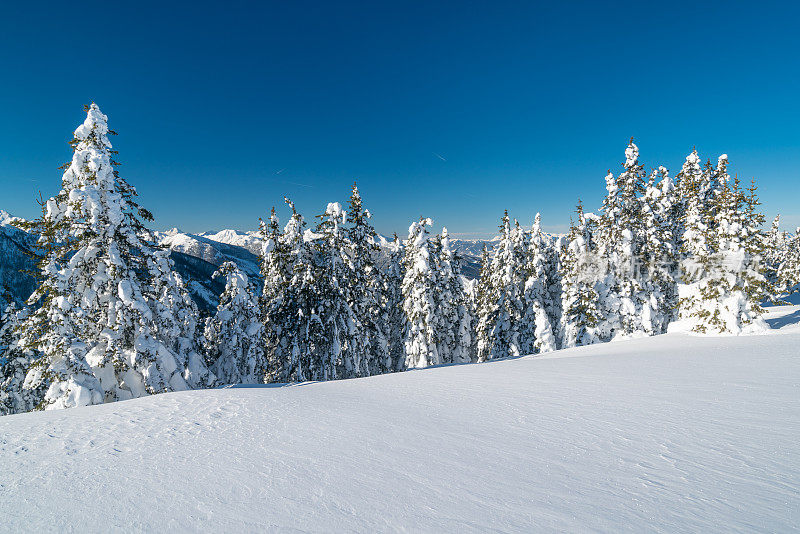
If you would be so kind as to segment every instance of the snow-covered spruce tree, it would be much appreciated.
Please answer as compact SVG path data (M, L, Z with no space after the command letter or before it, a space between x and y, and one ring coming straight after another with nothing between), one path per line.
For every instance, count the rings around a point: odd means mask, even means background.
M174 354L179 367L184 369L183 375L189 387L194 389L212 387L216 381L215 376L208 370L201 341L202 329L199 324L200 314L196 304L192 299L182 278L174 269L174 264L167 249L156 248L146 258L150 283L146 286L146 296L151 308L155 327L156 336L161 344Z
M561 262L566 250L567 236L548 236L550 245L550 254L547 266L548 278L548 290L549 306L547 310L556 340L556 345L558 349L563 348L563 323L562 319L563 313L563 298L562 273Z
M596 247L592 236L596 231L596 223L591 219L587 219L584 213L582 204L579 200L577 207L577 221L572 223L564 252L561 257L561 278L563 290L561 331L563 338L563 348L591 344L600 341L597 330L600 319L600 296L596 288L601 267L598 267Z
M266 370L263 354L262 336L262 325L259 318L257 300L248 278L234 262L224 262L214 274L214 278L225 277L225 289L220 298L220 302L215 315L206 320L204 335L207 358L212 362L211 369L219 381L224 384L263 383Z
M788 295L800 291L800 228L797 228L793 236L787 237L785 249L785 255L784 260L781 264L777 275L782 287L786 288L784 292Z
M260 313L263 330L263 340L267 365L266 382L290 382L307 380L308 358L302 351L308 329L308 315L303 313L301 306L303 279L311 261L311 256L303 237L305 222L291 201L284 199L293 212L282 232L279 227L279 221L273 209L268 223L261 221L262 253L261 271L264 281L260 303Z
M679 248L679 260L683 258L683 252L685 249L683 239L686 232L686 222L689 215L690 204L695 203L702 206L704 202L700 197L700 183L703 178L703 171L700 164L700 159L696 149L692 149L694 150L686 157L681 169L677 174L675 178L676 186L676 200L674 208L678 216L677 241Z
M436 306L437 351L442 363L463 363L472 361L472 357L470 352L472 344L472 318L469 312L466 293L460 275L459 263L451 248L447 229L443 228L441 235L436 238L435 254L436 284L434 295Z
M146 260L153 255L153 246L140 219L151 220L152 216L135 202L136 192L116 171L106 118L95 104L90 104L85 122L74 131L72 161L65 167L60 194L45 202L42 218L22 226L39 234L41 283L28 302L43 304L20 325L20 341L26 349L39 351L41 355L28 374L25 386L29 388L49 387L41 407L62 408L126 399L159 392L188 389L187 379L191 372L183 364L182 359L157 339L153 311L147 298Z
M449 271L453 276L449 278L450 288L449 293L453 295L454 301L458 303L457 310L457 319L456 346L452 352L452 362L457 363L476 362L477 356L475 351L476 343L474 331L475 325L475 318L471 298L471 283L462 274L463 258L452 249L446 227L443 228L442 241L442 253L445 263L449 263L450 267Z
M345 233L346 214L341 205L335 202L328 205L324 214L318 216L319 222L310 241L315 254L312 278L306 280L307 288L315 298L309 311L319 319L322 338L315 342L312 350L314 380L327 380L367 376L370 368L369 353L369 341L362 323L350 303L357 299L357 293L365 288L355 288L352 281L354 274L346 261L348 244Z
M405 371L405 336L407 328L407 319L404 309L403 285L404 273L403 263L405 251L396 233L392 242L388 247L382 279L384 284L385 306L383 311L391 364L389 371Z
M487 277L482 276L479 282L488 285L478 290L485 302L480 310L478 336L478 361L521 355L520 332L526 328L522 324L524 309L523 294L525 281L527 276L525 251L521 248L525 237L519 235L518 224L512 229L507 210L501 219L499 240L492 256Z
M364 357L366 365L360 375L371 375L389 372L393 369L393 361L390 353L388 337L389 320L386 311L387 297L385 293L386 285L383 279L383 274L377 267L378 257L381 251L376 241L377 235L369 220L371 216L370 212L364 208L361 196L355 183L352 190L348 208L344 258L351 273L345 284L346 297L356 317L359 328L359 335L366 350Z
M677 262L679 242L676 232L679 228L676 191L673 181L666 168L660 167L651 174L642 199L642 219L645 237L642 254L650 280L650 305L643 308L643 313L652 314L642 320L648 334L660 334L665 332L669 323L676 319L678 306L678 289L679 271Z
M409 236L406 242L402 291L404 299L403 306L407 323L405 337L406 368L420 368L442 363L437 350L436 307L434 296L436 281L433 266L432 248L428 229L433 223L430 218L420 218L420 221L412 224L409 229Z
M474 305L475 309L475 343L476 357L479 362L486 361L490 347L489 342L498 311L496 307L490 282L491 274L491 257L488 249L485 244L482 249L480 274L475 287Z
M534 221L528 246L527 259L528 264L526 270L528 276L524 286L524 315L521 323L526 327L520 336L527 341L521 343L523 353L546 352L558 349L555 333L557 329L554 325L553 309L555 305L551 300L549 286L552 281L552 245L541 229L541 218L538 212Z
M644 194L646 177L643 167L639 162L639 151L632 138L625 152L626 158L622 172L616 179L610 172L606 178L607 195L603 203L598 235L600 254L606 259L608 268L605 284L608 290L603 296L601 312L604 338L611 338L617 335L629 335L640 332L653 333L652 319L654 314L649 297L653 290L646 268L645 253L646 232L644 226L641 198Z
M764 280L761 272L759 250L761 245L757 227L762 221L756 210L757 202L754 189L749 197L742 192L736 179L733 183L723 179L718 182L713 205L699 205L703 195L702 180L698 185L695 196L689 198L684 239L684 258L682 265L684 284L680 286L681 318L692 331L703 333L728 333L737 334L763 330L767 327L760 317L762 310L759 303L763 297ZM718 166L724 168L727 162L723 155Z
M771 302L777 304L784 302L782 299L787 292L786 281L780 276L782 264L786 261L788 254L788 237L785 232L780 230L780 215L777 215L773 220L770 230L764 235L763 254L762 253L767 299Z
M27 389L23 387L26 375L32 363L37 357L36 353L19 345L17 331L20 324L27 316L28 308L18 309L10 297L6 299L0 297L0 301L6 300L9 304L5 306L0 314L0 415L20 413L33 410L42 400L46 389L41 385L37 388Z
M765 310L762 305L774 291L767 281L764 275L764 264L763 260L765 239L764 233L761 229L767 219L757 206L761 204L757 194L757 187L754 179L751 179L750 187L740 195L737 221L739 225L739 231L734 242L743 249L742 262L737 264L739 276L746 299L746 303L740 303L741 310L739 317L743 325L749 325L755 319L759 324L754 328L759 329L766 329L767 325L761 318ZM734 181L734 190L738 189L739 182L737 177ZM739 250L734 245L733 250Z

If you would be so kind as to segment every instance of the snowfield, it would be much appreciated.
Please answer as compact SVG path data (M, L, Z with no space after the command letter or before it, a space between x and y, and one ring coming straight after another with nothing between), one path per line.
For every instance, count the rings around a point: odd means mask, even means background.
M774 330L767 335L744 337L701 337L673 334L559 351L548 356L444 367L353 380L274 387L244 387L175 393L94 407L0 417L0 530L5 532L212 531L414 532L573 531L690 532L797 531L800 521L800 306L773 308L766 317Z

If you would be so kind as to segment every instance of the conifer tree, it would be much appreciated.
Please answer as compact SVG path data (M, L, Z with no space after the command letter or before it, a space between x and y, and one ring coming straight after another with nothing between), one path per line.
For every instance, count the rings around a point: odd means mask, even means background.
M348 300L358 321L360 342L366 349L366 365L362 374L381 374L391 371L393 363L390 353L387 330L388 320L385 315L386 297L384 292L386 285L382 279L382 273L376 266L381 247L376 243L377 235L369 220L371 216L370 212L364 208L361 196L354 183L349 203L347 216L349 224L346 233L346 253L345 258L352 274L347 281L346 287Z
M154 323L154 330L158 341L174 354L179 368L183 369L183 377L190 388L195 389L213 387L216 381L214 376L207 368L204 350L200 341L202 329L199 325L200 313L196 304L192 299L182 277L174 269L174 263L169 255L169 250L157 248L151 251L146 260L150 282L146 287L145 294L151 309Z
M787 251L788 239L786 233L780 230L780 215L777 215L773 220L771 227L764 237L763 252L763 261L765 281L765 286L768 300L776 304L783 303L782 297L786 294L787 288L780 275L782 265L787 257Z
M683 241L687 231L686 223L690 219L690 208L696 210L698 205L702 207L707 200L700 197L700 183L703 178L703 171L700 164L700 158L695 148L688 156L675 178L677 192L674 207L677 217L676 239L678 246L678 261L683 260L688 250L688 245ZM692 213L691 217L695 217L697 224L706 224L700 213Z
M548 285L547 291L548 299L548 305L547 312L552 326L557 348L559 349L563 347L563 323L562 319L563 313L563 295L562 270L561 264L566 248L566 236L558 236L557 238L549 237L549 251L548 260L546 266Z
M87 119L75 131L72 145L74 154L63 175L61 192L43 204L43 216L38 220L22 226L39 234L41 283L28 302L43 304L20 325L22 347L41 352L41 358L35 362L26 380L26 386L33 388L47 387L43 408L62 408L119 400L160 392L187 389L186 375L190 374L182 359L158 340L146 279L147 259L152 257L154 247L142 222L153 217L136 203L136 191L117 172L106 117L94 103L86 107Z
M284 330L292 314L286 303L286 291L292 276L289 264L289 254L279 224L279 220L273 207L268 221L260 220L259 236L261 240L261 274L264 280L259 301L259 317L262 327L262 340L264 348L266 365L265 382L282 382L287 380L285 364L291 359L291 348L288 344L289 339Z
M520 334L525 328L522 323L524 311L523 292L527 276L524 238L518 225L512 229L507 210L501 219L499 240L491 260L488 277L481 280L489 286L479 290L486 301L482 310L483 316L477 319L482 326L478 333L478 361L521 355Z
M370 370L369 353L369 341L365 338L363 325L350 304L362 296L352 289L351 278L354 274L345 258L348 245L345 234L346 214L339 203L329 203L324 214L320 215L312 247L315 254L314 263L305 280L307 294L312 295L310 314L319 321L318 337L311 345L314 373L310 379L327 380L367 376Z
M678 248L678 240L676 234L679 228L677 220L678 214L675 208L677 201L674 184L666 168L660 166L650 176L642 201L642 209L644 233L645 238L642 253L650 283L649 306L643 306L643 313L647 315L642 321L646 332L651 335L665 333L669 323L676 318L678 303L678 291L677 286L679 275L677 260Z
M385 304L384 312L390 361L389 371L405 371L405 337L407 328L407 319L404 309L403 284L404 274L403 264L405 251L396 233L387 251L386 264L382 278L384 286Z
M596 223L585 216L580 200L577 206L577 220L571 226L565 250L561 259L561 274L563 289L562 319L563 347L566 348L599 342L600 338L597 331L600 320L600 296L596 288L598 271L595 245L593 235L596 231Z
M800 228L797 228L794 235L786 240L784 260L781 263L777 275L779 281L785 295L790 295L800 291Z
M17 330L21 322L26 319L29 311L25 308L19 310L11 297L4 299L0 296L0 302L5 300L9 303L0 314L0 415L20 413L32 410L42 401L45 391L43 387L33 388L24 388L25 377L32 363L37 357L36 353L26 349L18 343L18 337Z
M680 286L681 317L693 331L703 333L742 333L767 328L760 316L762 312L760 302L764 295L764 279L759 265L761 241L758 229L764 218L757 212L758 201L753 187L748 195L743 194L737 180L731 183L726 173L727 157L722 155L716 169L704 172L704 178L693 183L691 188L687 188L688 198L685 228L682 269L684 284ZM705 198L712 198L714 202L704 202Z
M262 383L265 377L266 367L263 356L262 335L262 326L259 319L258 308L252 287L246 274L241 271L234 262L224 262L214 274L214 278L225 277L225 288L214 316L207 319L204 332L206 349L213 373L221 383L227 384L252 383Z
M485 243L482 250L480 275L475 288L475 332L476 338L475 345L477 360L481 362L486 361L490 356L492 333L498 312L498 308L495 305L494 291L491 285L491 258Z
M305 350L308 344L309 335L319 329L309 312L310 307L305 304L310 300L305 282L308 277L312 259L310 251L303 237L305 222L289 199L284 199L293 212L282 232L273 208L269 223L261 223L262 249L262 263L261 272L265 280L260 303L261 319L264 330L265 357L267 362L267 382L296 382L309 380L309 355Z
M403 308L405 312L407 324L405 335L406 368L416 368L442 364L437 350L436 313L436 303L434 299L434 288L437 283L432 263L434 261L428 228L433 224L431 218L421 218L419 222L413 223L409 229L409 235L405 248L404 267L405 271L402 288L404 300Z
M639 151L632 138L625 152L626 158L623 171L616 179L610 171L606 179L608 193L603 203L598 235L600 253L606 259L608 270L605 282L606 291L601 294L604 329L610 338L620 334L629 335L637 332L653 330L650 324L643 324L643 319L650 321L652 313L648 296L651 290L644 260L645 233L641 202L646 182L643 167L639 162Z
M541 231L541 215L537 213L532 228L528 251L527 279L524 286L524 316L522 322L525 328L521 334L524 340L521 344L522 352L526 354L552 351L558 349L553 320L551 296L548 289L552 276L549 270L551 266L551 244Z
M466 293L460 275L459 263L451 248L447 229L443 228L442 234L438 236L436 249L436 278L437 284L435 288L434 299L436 303L437 339L437 351L443 363L464 363L472 360L471 352L472 338L472 318L469 312Z

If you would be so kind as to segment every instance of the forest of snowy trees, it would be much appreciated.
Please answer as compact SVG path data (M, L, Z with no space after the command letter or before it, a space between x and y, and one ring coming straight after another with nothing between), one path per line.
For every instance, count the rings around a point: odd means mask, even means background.
M6 297L0 327L0 414L98 404L164 392L238 384L278 383L353 378L442 364L474 362L537 353L622 338L663 334L670 325L699 333L751 333L764 328L762 303L778 302L800 284L800 231L792 236L780 231L778 218L765 232L754 183L745 189L728 171L726 155L705 164L694 150L674 177L662 166L648 174L631 139L620 174L608 173L605 180L607 194L597 214L586 212L579 201L568 235L556 237L542 231L539 215L527 228L503 213L495 248L483 251L480 279L472 282L460 275L461 260L452 250L447 230L431 234L432 219L424 217L410 225L407 237L388 242L378 237L355 184L346 207L333 202L309 222L286 200L292 216L282 225L274 211L262 224L261 279L253 280L232 262L223 264L215 275L226 284L215 315L202 318L166 250L157 245L148 224L153 216L137 204L135 189L118 174L106 116L92 103L85 120L74 132L72 160L66 165L59 194L41 202L41 218L16 224L37 237L38 287L22 308Z

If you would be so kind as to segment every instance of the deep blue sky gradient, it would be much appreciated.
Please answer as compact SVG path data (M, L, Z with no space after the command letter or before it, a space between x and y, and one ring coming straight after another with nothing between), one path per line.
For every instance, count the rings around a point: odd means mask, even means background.
M526 224L541 210L545 229L564 231L578 196L593 210L602 202L606 169L619 170L628 138L634 135L647 167L663 164L675 173L694 144L705 160L728 152L732 170L747 180L756 176L768 218L780 212L787 230L800 224L800 9L796 2L632 2L288 2L239 3L5 3L0 18L0 100L3 104L0 149L0 208L22 217L36 217L35 193L56 194L60 183L59 165L71 157L67 142L82 119L82 105L93 99L109 117L124 176L139 189L142 203L156 214L156 228L180 227L186 231L256 228L258 218L289 195L307 217L320 213L328 201L346 201L351 183L356 179L379 232L405 232L409 223L424 213L463 237L493 235L503 208Z

